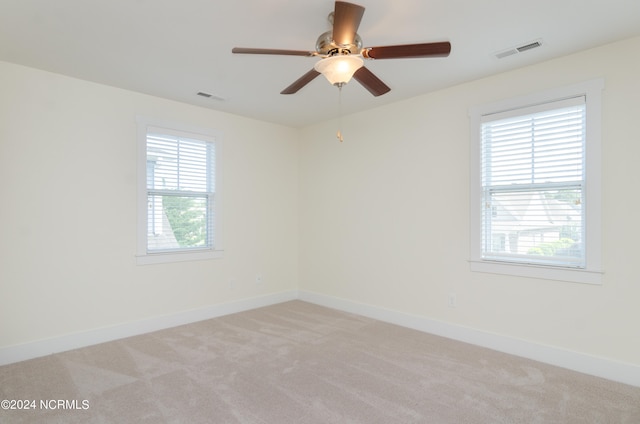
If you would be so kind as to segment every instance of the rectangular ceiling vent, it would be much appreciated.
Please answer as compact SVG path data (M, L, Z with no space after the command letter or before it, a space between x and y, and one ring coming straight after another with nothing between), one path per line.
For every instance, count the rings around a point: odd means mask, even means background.
M501 59L505 57L506 57L517 54L518 52L518 50L514 48L512 49L510 49L502 51L496 54L496 58Z
M201 92L197 92L196 95L202 97L220 101L225 101L227 100L223 97L218 96L210 93L199 91Z
M539 39L517 47L513 47L499 52L495 54L496 59L500 59L520 53L542 46L542 41L543 40Z
M522 52L535 48L539 47L543 44L539 41L536 41L531 43L515 48L519 51L517 52Z

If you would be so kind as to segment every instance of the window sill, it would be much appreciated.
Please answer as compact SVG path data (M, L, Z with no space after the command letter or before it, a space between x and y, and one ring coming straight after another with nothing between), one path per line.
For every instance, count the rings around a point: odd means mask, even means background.
M161 253L153 253L138 255L136 255L136 261L137 265L144 265L166 263L206 260L222 258L224 251L220 250L210 250L206 251L175 252Z
M602 271L598 271L579 269L561 268L531 265L514 264L502 262L479 261L469 260L471 271L533 278L571 282L600 285L598 284L602 284Z

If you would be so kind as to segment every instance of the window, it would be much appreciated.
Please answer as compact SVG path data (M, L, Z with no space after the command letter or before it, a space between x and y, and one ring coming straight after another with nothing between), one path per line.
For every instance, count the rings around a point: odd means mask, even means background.
M471 231L471 270L571 281L600 283L600 94L603 81L595 81L550 92L472 109L470 113L472 118Z
M138 263L142 264L211 258L221 256L221 238L219 213L220 207L219 170L221 143L219 134L209 130L183 128L178 125L168 125L138 118L139 131L138 226Z

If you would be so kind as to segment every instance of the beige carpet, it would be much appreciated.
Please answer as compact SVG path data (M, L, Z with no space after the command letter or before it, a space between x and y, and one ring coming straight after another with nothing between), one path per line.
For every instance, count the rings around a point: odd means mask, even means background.
M456 423L613 423L640 423L640 389L585 375L299 301L292 301L278 305L0 367L0 399L36 400L35 410L0 410L1 423L305 423Z

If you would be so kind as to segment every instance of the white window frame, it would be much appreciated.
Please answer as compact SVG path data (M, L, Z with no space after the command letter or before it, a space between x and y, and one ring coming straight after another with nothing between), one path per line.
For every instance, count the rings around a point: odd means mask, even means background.
M138 265L213 259L223 257L222 196L222 132L211 129L196 127L173 122L139 116L136 118L137 124L137 248L136 261ZM151 127L156 133L158 128L167 130L167 134L178 134L193 139L212 140L215 144L215 199L213 209L214 246L200 249L187 249L180 251L149 252L147 248L148 209L147 174L147 135Z
M469 109L470 123L470 271L582 283L601 284L602 276L601 248L602 244L601 227L601 127L603 79L595 79L581 83L533 94L473 107ZM536 265L482 259L482 200L481 137L480 133L482 116L539 105L579 96L585 96L586 108L585 185L584 189L585 205L585 268L578 268Z

